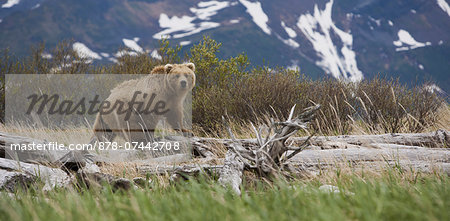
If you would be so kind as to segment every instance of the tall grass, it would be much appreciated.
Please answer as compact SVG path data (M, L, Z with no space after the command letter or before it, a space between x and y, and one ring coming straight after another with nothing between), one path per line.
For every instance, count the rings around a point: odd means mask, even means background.
M259 183L252 187L248 186L240 197L208 180L198 181L190 181L165 187L155 182L146 189L133 190L129 192L115 192L109 187L98 190L59 190L46 193L31 190L18 192L10 195L1 195L0 200L0 220L163 220L449 220L450 194L449 188L450 182L448 176L427 176L418 174L414 179L406 179L394 170L390 170L377 178L351 175L339 175L336 180L324 183L318 180L297 180L289 183L281 181L277 183L269 184ZM339 187L340 193L331 193L319 190L319 185L330 184Z

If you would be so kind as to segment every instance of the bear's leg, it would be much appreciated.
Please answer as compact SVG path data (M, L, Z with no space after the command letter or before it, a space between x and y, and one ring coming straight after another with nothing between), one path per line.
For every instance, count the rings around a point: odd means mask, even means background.
M134 113L130 119L129 126L132 131L131 131L129 139L132 142L143 142L145 143L154 142L154 132L155 126L157 122L155 124L155 120L152 116L136 114Z
M153 142L154 140L153 132L139 131L134 131L130 133L129 141L132 142L142 142L145 144L150 143L148 142Z
M101 116L102 115L97 115L96 120L93 127L94 131L94 135L100 143L101 142L111 142L116 136L116 135L108 126L103 120Z
M183 112L181 111L177 111L175 112L171 112L166 118L166 119L169 124L174 130L183 134L183 136L189 137L192 135L192 131L184 128L183 125Z

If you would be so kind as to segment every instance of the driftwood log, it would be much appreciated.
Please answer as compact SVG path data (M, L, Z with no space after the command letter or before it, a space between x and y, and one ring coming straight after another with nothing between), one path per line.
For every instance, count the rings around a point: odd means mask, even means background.
M42 140L26 137L0 132L0 157L3 158L18 159L23 162L27 162L34 163L34 162L49 163L55 162L70 151L41 151L35 150L19 151L21 150L12 151L8 150L11 148L11 144L22 144L26 145L31 144L37 144L41 145L48 144L48 142Z
M276 122L272 121L265 138L261 135L262 127L258 130L252 125L257 138L257 145L244 147L235 137L230 128L228 126L228 131L232 140L228 145L228 151L225 158L225 162L219 179L219 183L224 186L230 186L235 193L241 195L240 187L242 180L243 169L245 169L257 171L259 175L265 176L268 175L275 175L282 170L283 163L293 157L304 149L308 140L313 136L311 136L300 146L296 147L287 145L286 142L288 138L296 133L301 129L306 129L308 124L314 117L316 112L321 107L318 105L305 109L303 113L294 118L295 104L291 110L288 119L284 122Z
M342 146L337 146L333 144L344 144L362 146L370 147L371 144L394 144L411 146L422 147L449 147L450 143L450 135L449 131L443 130L438 130L434 132L424 133L393 133L377 135L351 135L329 136L316 136L309 139L308 144L310 145L322 147L323 149L342 148ZM197 141L203 143L218 143L226 145L234 140L230 139L210 138L198 138ZM244 146L251 146L259 144L256 138L252 138L250 139L238 139L236 140ZM288 140L294 145L299 145L305 142L309 137L292 137Z
M14 171L11 171L0 169L0 190L5 190L10 192L14 192L20 188L24 189L28 187L35 181L35 177L31 176L31 175Z
M72 183L72 179L67 173L60 169L56 168L51 168L46 166L27 163L8 159L0 158L0 169L2 176L0 176L0 185L1 183L0 189L11 189L10 184L17 181L18 183L26 185L28 181L32 180L39 179L45 183L43 190L50 190L56 187L62 187L64 188L70 186ZM20 179L19 181L16 179Z
M309 121L313 119L315 113L321 106L310 107L299 116L293 119L294 105L287 121L277 123L273 122L265 139L261 136L261 129L254 128L257 139L236 139L229 128L230 139L216 139L212 138L198 139L197 142L218 142L224 144L228 149L219 180L222 185L231 187L234 192L240 194L240 186L244 169L257 171L259 175L267 175L282 171L286 165L291 171L301 174L302 172L317 173L323 169L327 169L342 165L360 166L371 169L379 169L394 166L403 170L411 170L430 173L440 171L450 175L450 152L448 148L450 143L449 131L439 130L433 133L407 134L359 135L332 136L289 138L300 129L305 129ZM290 142L289 146L286 141Z
M83 151L54 150L50 151L38 150L30 150L22 151L20 150L10 151L11 144L19 144L21 145L36 144L44 145L49 143L47 141L0 132L0 158L5 158L18 160L22 162L59 166L64 165L68 167L76 167L76 165L72 165L73 162L86 164L84 163L103 162L107 163L120 162L144 162L139 158L142 158L143 152L139 150L106 150L99 153L87 153ZM191 143L194 156L210 159L217 158L217 157L205 143L199 142L200 138L191 138L175 137L175 139ZM175 154L163 157L159 157L159 161L164 159L168 162L179 162L188 160L191 157L186 157L187 152L183 154ZM173 141L174 137L173 137L168 141ZM77 165L81 167L83 165Z

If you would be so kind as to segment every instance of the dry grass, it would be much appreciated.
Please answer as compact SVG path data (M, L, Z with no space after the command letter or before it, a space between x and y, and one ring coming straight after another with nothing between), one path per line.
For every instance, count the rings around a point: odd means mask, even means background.
M43 140L65 144L80 144L89 143L92 137L92 130L86 127L69 128L61 129L51 129L39 127L34 127L27 125L8 125L0 124L0 131L21 136L34 138L39 140Z

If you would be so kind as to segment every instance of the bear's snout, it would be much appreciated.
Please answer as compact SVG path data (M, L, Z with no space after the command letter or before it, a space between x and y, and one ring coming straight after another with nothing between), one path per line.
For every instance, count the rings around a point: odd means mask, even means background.
M180 83L182 88L186 88L187 84L187 81L186 80L182 80Z

